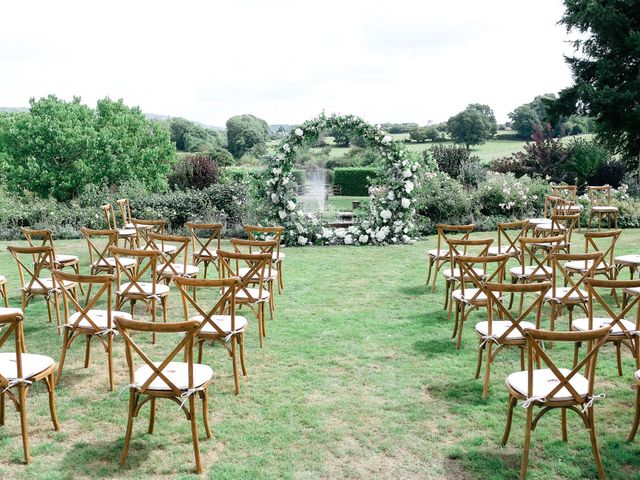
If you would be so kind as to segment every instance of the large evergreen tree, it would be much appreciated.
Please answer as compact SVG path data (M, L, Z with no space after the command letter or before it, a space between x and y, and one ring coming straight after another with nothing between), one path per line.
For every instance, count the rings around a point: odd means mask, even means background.
M640 3L636 0L565 0L566 11L561 21L569 32L579 33L579 39L574 42L577 54L566 59L574 75L574 85L562 91L558 100L550 103L550 113L556 118L576 112L593 116L596 120L596 131L600 140L616 153L621 154L632 168L637 168L640 161Z

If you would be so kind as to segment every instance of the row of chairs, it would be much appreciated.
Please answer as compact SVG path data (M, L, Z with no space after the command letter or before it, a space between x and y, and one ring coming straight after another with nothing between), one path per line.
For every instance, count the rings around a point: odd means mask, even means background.
M513 407L518 400L523 400L528 410L524 452L521 475L526 476L530 433L543 415L552 408L562 408L563 439L566 440L566 409L578 412L590 432L599 475L604 476L596 439L592 405L599 397L593 394L593 381L598 348L609 341L616 347L619 374L622 375L620 352L622 346L628 346L636 360L638 371L635 376L639 398L630 438L634 437L640 421L640 353L637 334L640 329L640 280L617 280L620 268L629 267L632 273L638 265L631 262L614 263L614 249L621 232L585 232L585 254L570 253L570 244L566 235L572 228L530 228L527 221L502 225L508 231L515 231L515 235L499 235L498 246L492 246L493 239L470 239L473 226L459 226L456 231L462 235L458 238L444 237L447 246L442 261L450 263L450 268L443 271L446 288L445 309L455 303L456 317L454 332L460 346L463 324L470 311L487 308L487 319L477 323L475 329L479 342L476 378L480 376L483 360L486 359L483 383L483 399L488 393L491 366L499 352L506 348L520 349L521 371L508 376L509 410L503 445L509 436ZM575 346L573 369L562 369L555 366L549 357L551 350L543 350L540 342L573 342ZM569 309L569 331L555 331L555 322L564 306ZM542 308L546 303L552 306L548 330L541 330ZM583 308L586 316L574 320L571 312L576 305ZM605 300L603 292L611 292L613 301L621 310L617 312ZM578 347L582 343L589 344L584 358L580 362ZM532 406L539 406L543 409L536 417L532 417ZM513 310L513 296L520 296L519 305ZM635 322L624 318L635 309ZM519 265L508 268L508 262L517 259ZM540 369L541 358L548 368ZM525 371L525 358L528 354L529 362ZM615 294L622 291L622 302ZM598 316L597 310L604 310L604 315ZM584 367L585 376L577 376ZM507 276L511 276L511 283L506 283ZM529 230L533 230L531 237L526 236Z
M619 209L612 204L612 187L608 185L601 186L587 186L587 190L590 204L588 227L590 229L594 219L597 217L598 229L601 228L603 218L606 219L608 228L611 228L611 224L613 219L613 228L617 228ZM580 214L582 210L582 206L577 203L577 186L560 184L551 186L553 195L550 204L557 204L557 208L563 213L576 213ZM547 217L546 213L551 211L554 205L549 205L545 202L545 217Z

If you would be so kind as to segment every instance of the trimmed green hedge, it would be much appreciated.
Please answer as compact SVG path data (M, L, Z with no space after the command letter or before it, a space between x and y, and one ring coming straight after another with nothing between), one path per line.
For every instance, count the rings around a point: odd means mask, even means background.
M333 185L340 187L341 195L356 196L368 196L368 189L371 184L371 180L376 178L379 174L378 168L364 167L347 167L343 168L335 168L333 171Z

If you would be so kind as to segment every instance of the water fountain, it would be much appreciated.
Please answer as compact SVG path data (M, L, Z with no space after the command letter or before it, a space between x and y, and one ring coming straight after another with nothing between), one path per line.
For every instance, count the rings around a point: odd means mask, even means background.
M306 170L306 179L303 194L298 197L298 201L302 206L303 210L309 212L324 212L328 195L328 186L326 180L326 170L318 168L314 169Z

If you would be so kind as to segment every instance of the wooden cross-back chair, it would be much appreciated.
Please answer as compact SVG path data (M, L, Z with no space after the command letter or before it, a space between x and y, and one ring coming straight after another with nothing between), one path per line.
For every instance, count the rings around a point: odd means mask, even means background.
M594 403L604 395L594 395L594 383L598 353L601 347L608 338L610 326L586 332L554 332L536 329L525 329L525 335L527 350L527 370L510 374L506 380L509 397L508 402L508 411L505 430L501 444L505 445L509 438L514 408L518 400L524 401L523 406L526 410L526 420L524 436L524 443L520 479L525 480L528 462L531 434L544 414L554 409L561 408L562 440L567 442L567 425L566 416L569 409L580 416L589 433L599 478L605 478L598 446L595 428ZM543 348L541 342L563 342L567 343L586 342L592 346L586 350L584 357L570 369L557 366L549 356L550 351ZM534 361L543 363L543 368L534 368ZM534 417L534 407L542 407Z
M602 258L594 272L595 275L602 275L611 280L616 276L614 259L615 253L615 248L618 240L623 230L599 231L588 231L584 233L585 239L585 252L602 252ZM571 273L580 273L584 268L584 264L580 262L568 262L565 266L566 270Z
M263 347L266 334L265 313L265 304L269 303L269 298L272 294L265 286L265 273L272 259L268 253L241 253L218 250L218 256L220 260L220 270L221 278L237 277L241 279L237 290L235 299L236 305L249 307L257 318L260 347ZM241 268L245 266L249 268L243 275L239 274Z
M2 296L6 308L9 308L9 298L6 278L4 275L0 275L0 296Z
M550 304L551 308L550 323L550 331L555 330L555 322L565 306L569 311L569 327L573 321L573 311L576 306L581 308L588 314L589 293L585 288L585 281L593 277L603 257L601 252L577 254L555 253L550 255L552 274L552 287L545 297L545 302ZM574 271L570 272L564 267L570 263L575 266L580 263L583 267L577 276Z
M572 185L563 184L559 185L552 185L551 188L554 195L569 203L567 203L559 207L562 213L569 214L581 213L582 209L581 205L577 204L577 185Z
M571 241L573 232L579 221L579 214L564 214L555 214L551 215L550 222L542 224L536 226L534 232L534 236L539 237L544 237L560 235L564 235L564 239L557 249L569 253L571 252ZM548 250L550 247L548 243L542 242L540 244L532 243L532 250L534 253L538 250Z
M635 342L636 352L635 350L636 367L636 371L634 377L636 389L635 412L631 430L628 439L629 443L634 440L640 423L640 339L636 336ZM640 293L640 286L635 289Z
M61 271L54 271L53 276L61 287L63 300L64 316L64 336L61 355L58 365L56 384L60 381L67 352L77 338L84 336L86 340L84 368L89 368L91 340L96 338L101 342L107 354L109 385L110 390L114 391L113 352L112 348L113 338L117 332L113 323L114 316L131 319L131 314L112 309L113 299L112 290L115 276L110 274L96 275L80 275L68 273ZM97 291L92 298L88 296L84 304L80 304L65 285L66 282L87 286L87 291L91 292L91 287L95 286Z
M58 308L58 303L60 292L60 287L52 276L43 276L50 271L50 266L54 264L53 254L53 250L50 246L26 247L8 246L7 248L16 261L18 269L21 285L21 307L24 312L30 300L37 296L41 296L45 298L47 306L49 322L53 322L52 310L55 311L57 327L60 331L61 325ZM66 282L66 286L76 295L76 284ZM51 302L53 299L53 310Z
M458 284L459 288L453 291L452 298L455 305L455 320L452 338L457 338L456 348L460 349L465 321L472 311L488 307L488 300L485 285L489 283L503 283L507 263L511 257L509 254L490 256L469 256L457 255L452 251L453 264L459 269L460 275ZM475 269L477 265L481 265L483 274L479 274ZM467 283L472 284L471 288L466 287Z
M564 235L558 235L547 237L520 237L520 247L519 266L512 267L509 271L511 283L531 283L543 281L550 281L552 277L552 270L550 266L550 256L558 251L564 240ZM549 247L543 250L544 254L542 258L536 256L535 252L539 245L547 243ZM510 296L510 303L509 308L511 308L514 296L512 292ZM529 257L529 262L526 261Z
M640 271L640 255L636 254L629 254L625 255L615 256L614 260L615 274L616 279L624 269L627 268L629 269L629 278L633 280L635 273Z
M56 254L54 245L53 232L48 229L41 229L39 230L22 227L21 232L31 247L44 246L50 246L53 252L54 264L47 268L56 269L72 268L75 272L79 274L79 257L75 255L70 255Z
M26 353L23 324L24 313L18 309L11 309L0 313L0 323L4 328L0 337L0 349L13 334L15 340L14 351L0 353L0 425L5 426L5 406L7 397L13 404L20 416L21 431L25 463L30 463L30 455L29 438L27 426L27 409L26 398L30 386L43 379L48 392L49 406L52 423L56 431L60 430L55 407L55 381L54 377L55 363L52 358L42 355Z
M611 193L612 187L608 185L602 186L587 186L588 190L590 202L590 214L588 226L589 230L592 224L593 218L597 216L598 222L598 230L601 230L602 218L604 215L607 220L607 227L611 229L611 216L614 220L614 228L617 229L618 219L618 208L611 205Z
M448 251L455 257L456 255L473 256L487 256L490 248L494 240L489 238L481 239L464 239L463 238L447 238ZM444 309L448 311L448 318L451 319L453 308L453 303L452 294L455 289L457 284L462 280L471 283L471 279L467 276L461 279L461 272L454 262L449 262L449 268L442 269L442 274L445 280L445 296ZM472 267L477 275L481 277L486 274L485 264L478 267Z
M159 263L157 267L157 279L168 284L173 277L176 276L195 278L199 272L199 267L188 264L188 260L189 248L191 240L191 236L180 236L160 234L149 232L148 237L148 248L160 251L164 248L165 254L159 257ZM171 246L171 250L166 249Z
M588 298L587 317L575 319L571 324L572 331L589 331L607 326L611 328L610 335L607 340L608 343L613 343L616 349L618 375L622 377L621 346L629 348L634 358L637 356L640 327L640 296L632 297L631 301L620 307L612 307L603 296L603 292L617 289L634 288L640 289L640 280L615 280L588 278L585 282ZM604 312L599 314L596 309ZM576 343L576 349L580 346Z
M156 412L156 399L168 399L178 404L190 423L195 459L195 471L202 474L202 467L197 429L195 396L198 395L202 401L202 414L207 439L212 437L208 417L208 388L213 376L213 370L207 365L193 363L193 347L195 335L200 325L197 321L177 322L162 324L155 324L116 317L115 324L125 343L126 358L129 372L129 399L128 418L123 450L120 460L120 465L125 465L128 455L134 419L146 403L150 404L149 434L153 434ZM133 339L133 332L151 332L153 336L157 334L173 334L180 338L177 344L166 357L153 361ZM184 355L184 361L175 361L179 354Z
M276 248L273 254L274 265L278 273L278 289L279 293L284 288L283 275L283 264L285 257L285 253L281 251L281 245L284 232L284 227L278 226L265 227L252 225L244 225L243 227L250 240L271 240L276 241Z
M273 260L277 247L277 240L248 240L233 238L230 242L234 250L238 253L267 253L271 255L272 260L267 265L265 269L264 279L268 292L275 292L274 285L278 280L278 272L274 265L276 263ZM273 321L275 317L275 295L270 295L269 300L270 317ZM250 267L240 267L238 273L241 276L248 272ZM255 277L255 282L259 281L259 277Z
M118 240L122 240L124 245L131 249L135 248L137 241L137 233L133 226L129 227L118 228L118 223L117 223L114 209L111 204L106 204L101 206L105 220L106 230L117 230L118 234Z
M525 232L528 220L521 220L521 221L498 223L498 231L497 246L493 246L489 248L488 253L490 255L509 254L514 257L518 256L520 251L519 246L519 240Z
M133 226L130 204L129 200L126 198L116 200L116 202L122 221L123 228L134 228L134 224Z
M468 241L470 234L475 230L476 224L459 225L437 224L437 244L436 249L428 250L428 258L429 262L426 280L428 286L431 276L432 267L435 265L435 270L433 275L432 292L435 292L437 277L441 267L446 263L450 261L450 255L448 243L448 239L453 239L453 235L460 234L460 239Z
M232 277L221 279L193 279L181 277L173 277L181 296L185 320L198 321L200 325L196 332L195 341L198 347L198 363L202 363L204 341L215 341L221 343L227 351L232 361L235 389L236 395L240 393L239 375L237 361L239 347L240 362L243 376L247 376L244 342L244 336L248 323L246 318L236 314L235 307L236 293L241 283L239 277ZM206 298L207 302L196 300L195 291L200 291L200 298ZM193 297L189 293L189 287L194 293Z
M518 348L520 351L521 369L525 369L524 360L526 343L524 333L525 329L532 328L540 328L542 310L545 296L551 287L549 281L530 284L485 283L485 293L488 299L487 320L476 323L475 330L479 338L478 355L475 379L479 378L484 356L486 355L485 371L482 398L486 399L489 387L491 365L500 351L506 348ZM515 313L505 306L506 294L516 294L533 296L531 303L519 313ZM528 321L533 314L534 323ZM493 319L497 313L499 320Z
M219 264L217 254L217 250L221 250L221 238L223 225L220 223L204 223L188 222L187 225L191 233L193 250L192 254L193 264L197 266L201 263L204 263L204 270L203 275L206 279L209 265L213 264L217 271L219 268Z
M171 254L176 250L176 246L171 244L166 244L162 241L156 242L152 245L149 237L151 233L162 235L166 234L166 229L167 221L162 219L152 220L135 219L132 219L132 223L137 232L138 248L158 250L167 255Z
M130 302L130 313L133 318L135 305L139 301L143 302L151 313L152 322L156 324L157 306L159 302L162 309L163 322L167 322L168 297L170 292L170 286L158 282L157 269L159 258L162 254L157 250L124 249L119 247L111 247L111 253L116 261L116 282L118 287L116 293L116 310L120 310L125 302ZM121 261L122 257L135 259L138 266L134 272L127 268ZM144 281L144 276L148 272L148 281ZM156 340L154 333L151 338L154 344Z

